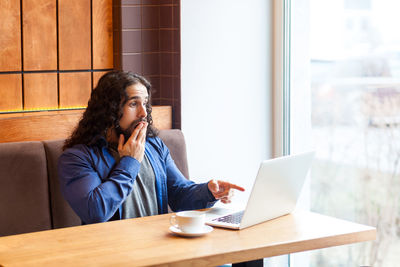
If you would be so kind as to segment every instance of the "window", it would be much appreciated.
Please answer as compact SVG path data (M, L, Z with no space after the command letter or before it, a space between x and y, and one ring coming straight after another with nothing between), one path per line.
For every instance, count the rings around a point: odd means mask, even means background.
M311 169L309 183L309 195L304 198L303 204L313 211L377 227L379 237L375 241L308 252L302 260L303 264L296 264L296 260L291 261L291 266L397 266L400 243L400 69L400 37L398 33L400 2L396 0L292 0L291 59L291 132L291 152L298 152L312 146L316 151L316 159Z

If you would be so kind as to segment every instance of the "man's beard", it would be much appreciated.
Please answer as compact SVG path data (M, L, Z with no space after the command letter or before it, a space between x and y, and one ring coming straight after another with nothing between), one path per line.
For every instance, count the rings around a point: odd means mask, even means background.
M117 135L118 139L121 133L124 137L124 142L125 142L129 139L133 132L140 122L142 122L146 121L145 117L144 119L140 119L133 121L127 129L122 129L120 125L118 124L115 128Z

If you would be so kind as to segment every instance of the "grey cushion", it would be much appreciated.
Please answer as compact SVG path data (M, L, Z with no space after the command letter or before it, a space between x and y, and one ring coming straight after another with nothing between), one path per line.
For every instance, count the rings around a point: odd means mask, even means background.
M159 132L159 136L170 150L171 157L174 159L175 163L178 168L187 179L189 179L189 173L187 159L186 145L184 137L182 131L177 129L172 129L170 130L162 130Z
M44 148L41 142L18 142L14 143L4 143L0 144L0 236L30 232L51 229L51 224L46 161Z
M51 208L52 214L52 228L60 228L81 225L81 220L72 209L64 198L61 192L59 182L57 168L57 163L58 159L62 152L62 148L64 141L64 140L44 141L43 142L46 153L48 173L49 179Z

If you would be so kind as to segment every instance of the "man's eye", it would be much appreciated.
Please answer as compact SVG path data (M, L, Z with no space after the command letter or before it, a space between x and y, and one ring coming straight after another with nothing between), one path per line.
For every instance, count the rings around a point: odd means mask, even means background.
M130 103L131 108L132 107L136 106L136 102L131 102L133 103Z

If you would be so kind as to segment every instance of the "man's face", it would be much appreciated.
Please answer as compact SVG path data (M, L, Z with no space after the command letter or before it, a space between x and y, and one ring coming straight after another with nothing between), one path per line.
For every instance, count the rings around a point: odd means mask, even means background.
M138 124L138 123L142 121L146 121L147 116L146 105L148 102L148 96L147 89L143 84L137 83L126 88L126 93L128 97L126 102L123 107L123 115L119 123L121 131L117 131L118 134L123 133L126 141L130 136Z

